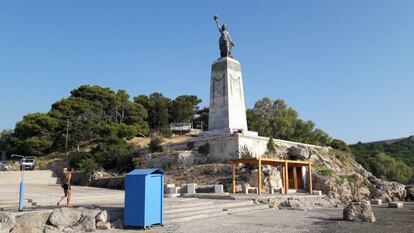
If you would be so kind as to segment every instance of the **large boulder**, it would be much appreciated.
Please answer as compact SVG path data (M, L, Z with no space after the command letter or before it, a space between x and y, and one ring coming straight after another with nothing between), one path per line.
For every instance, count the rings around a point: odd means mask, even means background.
M380 199L385 202L398 201L406 200L405 199L407 195L407 190L405 189L405 185L395 182L383 181L385 180L378 179L378 180L370 196L371 199Z
M15 221L14 217L12 217L9 213L5 212L0 212L0 223L15 223Z
M74 232L72 233L79 232L91 232L96 230L96 226L95 217L87 216L83 216L79 222L73 227L72 228L69 232Z
M38 227L31 226L27 225L16 224L12 230L11 229L10 233L43 233L43 232L42 228Z
M369 202L363 201L361 202L351 202L343 211L343 216L344 220L353 221L374 222L376 221L375 214L374 216L373 210Z
M14 226L15 224L12 223L0 222L0 233L9 233Z
M37 228L41 228L46 222L50 214L50 213L33 212L31 213L26 213L22 215L18 216L16 216L15 220L17 225L18 224L22 226L26 226L30 228L30 227Z
M407 195L406 198L410 200L414 200L414 184L409 184L411 185L408 185L405 187Z
M43 229L43 233L61 233L63 232L59 229L53 226L47 225L45 225Z
M306 147L292 146L288 149L288 153L289 159L296 160L304 160L309 158L310 156L309 151Z
M79 211L75 209L67 208L64 208L60 209L54 209L49 218L49 222L54 226L60 229L73 226L77 223L78 223L82 216L80 211Z

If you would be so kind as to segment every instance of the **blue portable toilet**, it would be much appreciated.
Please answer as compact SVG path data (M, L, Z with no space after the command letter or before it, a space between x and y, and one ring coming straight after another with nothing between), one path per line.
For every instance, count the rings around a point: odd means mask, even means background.
M164 205L164 171L157 168L150 168L146 169L136 169L127 174L125 180L125 192L124 225L129 226L146 228L154 224L159 224L163 225Z

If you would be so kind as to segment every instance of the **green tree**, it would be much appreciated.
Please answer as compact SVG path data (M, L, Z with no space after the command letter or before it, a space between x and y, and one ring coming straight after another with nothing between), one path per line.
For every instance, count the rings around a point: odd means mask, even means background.
M347 152L351 152L351 150L347 144L343 141L339 139L333 139L331 143L330 144L330 145L332 148Z
M269 140L267 144L267 154L268 154L272 155L276 153L276 148L272 135L271 137L270 135Z
M207 107L205 107L197 111L195 117L195 121L196 127L202 127L203 130L206 131L208 130L208 124L209 112L209 108Z
M197 96L191 95L181 95L183 96L179 96L172 101L170 113L172 122L185 123L192 123L197 112L199 108L198 105L201 101Z
M133 154L132 150L124 140L118 139L110 139L108 140L102 141L98 143L97 147L92 150L91 153L94 157L95 161L96 161L105 169L109 170L113 170L123 172L123 168L118 167L124 165L125 158L132 158Z
M54 142L56 136L56 130L58 126L58 121L46 114L40 113L36 113L32 114L28 114L24 116L22 121L17 122L15 129L13 133L10 137L9 143L11 144L12 148L12 152L25 155L37 156L49 151Z
M372 169L373 174L381 178L393 181L401 182L402 183L406 183L412 179L413 173L413 169L407 165L400 161L396 160L384 153L377 153L372 159L370 163L371 171Z
M253 109L247 109L246 114L249 129L256 131L261 135L269 137L271 136L278 139L288 140L314 144L325 145L329 143L331 139L328 134L319 129L315 129L313 121L304 121L298 118L298 113L293 109L287 106L284 101L279 99L274 101L267 97L264 98L256 102Z
M135 103L140 104L145 107L148 113L148 122L151 129L158 130L164 127L167 127L169 122L170 116L169 112L171 101L169 98L165 97L160 93L155 92L148 97L141 95L134 98Z

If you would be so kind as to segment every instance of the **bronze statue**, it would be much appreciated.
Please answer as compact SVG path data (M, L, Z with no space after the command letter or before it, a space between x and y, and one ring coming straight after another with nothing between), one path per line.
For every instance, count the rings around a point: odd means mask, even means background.
M221 35L219 41L220 52L221 58L226 57L232 57L231 52L231 51L234 46L234 44L227 29L227 28L226 24L223 24L220 28L218 20L218 16L214 16L214 19L216 23L218 29Z

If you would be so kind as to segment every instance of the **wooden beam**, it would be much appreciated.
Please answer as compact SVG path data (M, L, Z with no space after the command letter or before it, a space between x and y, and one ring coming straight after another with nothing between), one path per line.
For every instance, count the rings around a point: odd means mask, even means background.
M296 167L293 167L292 170L293 170L293 174L294 188L295 189L297 190L298 188L297 178Z
M235 194L236 190L236 186L235 188L236 184L235 180L236 172L236 164L232 163L232 193Z
M289 162L285 161L284 170L285 168L285 194L288 194L289 186L289 182L288 167L288 163Z
M309 191L312 195L312 167L311 163L309 163L308 168L309 185Z
M258 162L258 193L260 196L262 189L262 166L261 159L259 159Z

